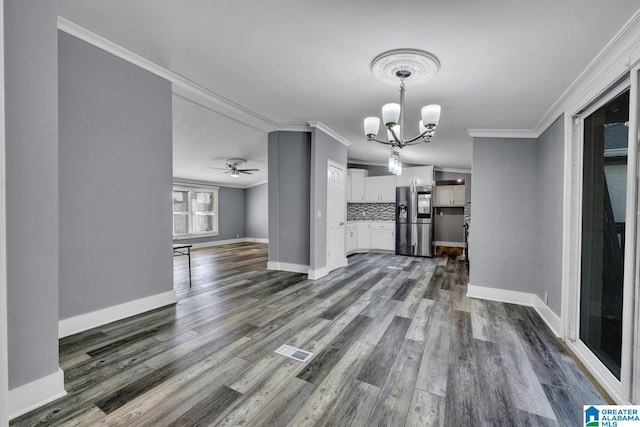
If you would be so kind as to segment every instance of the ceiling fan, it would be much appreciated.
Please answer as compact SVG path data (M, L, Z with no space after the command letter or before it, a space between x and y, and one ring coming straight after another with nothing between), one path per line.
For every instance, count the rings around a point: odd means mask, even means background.
M224 162L227 167L228 168L224 168L208 167L212 169L223 170L227 173L230 173L230 177L238 178L241 173L251 175L252 172L259 171L259 169L240 169L237 167L246 162L246 160L233 158L234 159L229 159Z

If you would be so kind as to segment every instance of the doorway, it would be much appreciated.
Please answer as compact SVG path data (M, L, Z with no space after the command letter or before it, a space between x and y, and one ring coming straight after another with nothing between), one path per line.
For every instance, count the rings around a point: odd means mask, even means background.
M346 208L345 197L345 185L344 181L345 167L335 162L329 160L327 166L327 251L326 255L327 259L327 270L331 271L345 265L345 212Z
M565 320L565 337L569 345L597 380L618 403L638 402L640 385L637 373L640 362L636 354L640 344L638 337L640 325L637 276L639 264L637 247L638 213L638 85L639 67L635 67L627 77L620 78L617 84L602 93L588 105L565 120L571 143L568 153L568 173L565 177L567 215L564 220L567 231L565 245L565 267L566 293L563 297L563 316Z
M621 377L623 327L622 321L625 260L625 239L627 203L626 199L628 175L629 119L629 89L626 90L585 117L583 123L582 230L579 338L619 381Z

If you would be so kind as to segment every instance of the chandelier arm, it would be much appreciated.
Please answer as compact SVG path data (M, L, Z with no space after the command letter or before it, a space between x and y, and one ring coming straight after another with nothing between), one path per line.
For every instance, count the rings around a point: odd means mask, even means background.
M396 144L399 144L401 147L403 143L403 142L402 138L397 135L393 128L395 127L391 126L388 126L388 128L395 140L397 141ZM401 133L402 132L402 128L400 128Z
M374 137L369 137L368 140L369 141L377 142L380 143L393 146L396 146L397 144L396 142L392 142L381 140L379 140Z

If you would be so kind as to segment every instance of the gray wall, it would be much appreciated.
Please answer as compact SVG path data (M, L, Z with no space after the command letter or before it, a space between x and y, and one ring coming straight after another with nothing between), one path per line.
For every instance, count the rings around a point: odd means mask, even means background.
M537 161L538 176L537 180L538 200L537 212L539 212L540 226L538 232L538 237L541 242L540 257L540 267L536 276L537 280L535 291L544 302L544 291L548 291L548 305L559 317L561 313L562 273L562 249L563 227L562 223L564 152L564 116L560 116L539 138Z
M6 0L4 6L6 155L7 303L9 388L14 388L56 372L58 368L58 238L58 125L57 82L58 78L57 57L57 2Z
M310 176L311 132L276 131L268 134L268 185L269 261L295 264L306 266L310 265Z
M220 187L218 193L219 201L218 199L219 219L218 227L219 233L217 236L213 236L185 239L180 239L179 242L184 243L200 243L241 238L246 236L245 227L245 190L240 188Z
M541 211L537 203L538 182L537 147L537 139L473 138L473 182L470 242L470 284L475 285L524 292L533 292L536 287L536 281L539 274L540 240L540 225Z
M246 212L245 223L246 237L264 239L268 238L268 183L263 184L245 189L245 204Z
M345 177L346 179L347 147L317 128L313 128L311 135L311 196L310 221L312 225L310 239L310 257L311 263L310 268L314 270L326 266L327 224L327 173L328 169L327 162L331 160L340 164L345 167ZM322 212L320 220L316 217L318 210Z
M60 319L66 318L172 290L172 219L170 205L172 186L172 135L171 86L169 82L65 33L59 32L59 39L60 233Z

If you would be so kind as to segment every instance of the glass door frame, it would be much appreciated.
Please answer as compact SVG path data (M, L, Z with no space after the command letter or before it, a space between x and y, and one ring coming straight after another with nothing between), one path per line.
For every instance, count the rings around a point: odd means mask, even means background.
M640 261L637 256L638 228L638 81L640 69L637 65L630 72L627 78L604 91L590 103L574 110L565 112L565 147L564 216L563 220L565 231L563 250L563 333L565 341L592 374L617 403L639 402L640 394L640 361L632 359L633 352L640 353L640 317L636 311L640 310L638 286L638 271L640 271ZM622 324L623 332L620 380L619 381L580 339L580 295L581 277L583 162L584 119L629 88L630 102L629 136L627 170L627 200L626 213L627 223L625 233L626 246L624 256L623 303Z

